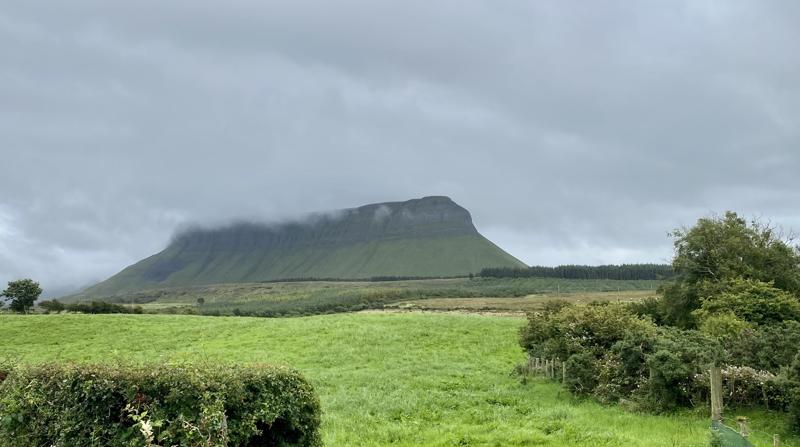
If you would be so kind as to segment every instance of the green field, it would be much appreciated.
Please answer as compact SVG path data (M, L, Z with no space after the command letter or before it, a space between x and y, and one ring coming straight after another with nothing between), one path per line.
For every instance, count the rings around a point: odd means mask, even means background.
M228 284L160 289L113 296L104 299L111 302L143 304L146 309L162 312L167 310L188 311L204 314L218 314L229 315L237 313L259 316L291 316L341 312L368 309L379 309L391 304L413 300L422 300L434 298L520 298L535 295L543 299L572 297L576 294L603 292L654 291L662 282L643 280L622 281L618 280L582 280L547 278L454 278L421 280L361 282L325 281ZM201 307L196 304L199 297L205 301Z
M705 446L708 420L705 410L668 416L643 415L574 399L558 385L538 379L523 385L511 372L525 357L516 343L517 332L524 322L522 318L447 314L366 314L362 313L279 319L150 315L62 315L0 316L0 356L28 362L40 362L54 359L103 362L134 361L264 362L293 365L309 378L319 392L324 412L322 432L327 446L391 445L408 446L511 446L534 445L561 446ZM754 426L765 432L783 431L779 416L750 413ZM755 438L767 446L765 434ZM798 440L784 437L788 446Z

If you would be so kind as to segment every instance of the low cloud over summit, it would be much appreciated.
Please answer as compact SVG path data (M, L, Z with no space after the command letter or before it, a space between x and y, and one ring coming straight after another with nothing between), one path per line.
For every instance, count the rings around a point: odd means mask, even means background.
M302 213L438 194L448 195L469 210L480 231L519 258L531 264L665 262L672 251L666 231L707 214L732 209L744 215L764 216L785 227L799 229L800 115L800 4L792 1L715 1L566 3L562 2L398 2L348 1L330 5L301 1L257 3L232 0L223 5L196 1L113 3L91 0L64 3L33 1L0 5L0 161L0 281L32 276L48 288L78 286L110 276L126 265L164 248L177 227L191 222L212 225L236 220L282 220Z

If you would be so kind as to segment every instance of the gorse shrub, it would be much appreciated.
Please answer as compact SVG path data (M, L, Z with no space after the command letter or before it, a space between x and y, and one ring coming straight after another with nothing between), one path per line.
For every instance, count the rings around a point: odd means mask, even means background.
M744 365L778 374L780 368L791 365L800 345L800 323L796 321L786 321L781 323L744 329L735 337L723 339L723 343L730 356L730 363L734 365Z
M0 446L19 447L35 445L72 446L315 446L321 444L318 432L320 409L318 399L310 385L298 373L286 368L262 366L120 366L64 364L47 364L38 366L22 366L11 369L0 385Z
M718 364L723 360L724 352L718 341L697 331L664 327L659 329L652 352L644 357L648 376L645 404L651 409L657 411L670 411L682 406L691 406L705 402L704 393L708 386L697 387L693 379L695 375L703 373L712 365Z

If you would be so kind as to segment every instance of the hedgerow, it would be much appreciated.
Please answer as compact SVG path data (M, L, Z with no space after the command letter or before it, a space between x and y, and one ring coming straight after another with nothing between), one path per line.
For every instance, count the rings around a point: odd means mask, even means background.
M60 446L299 446L319 446L320 408L318 398L309 383L295 371L284 367L215 365L97 365L53 363L35 366L19 366L9 369L0 384L0 446L19 447L35 445Z

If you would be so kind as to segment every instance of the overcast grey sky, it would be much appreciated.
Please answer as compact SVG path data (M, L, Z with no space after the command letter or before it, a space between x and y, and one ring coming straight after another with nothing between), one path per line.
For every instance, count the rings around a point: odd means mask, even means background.
M303 1L40 1L0 2L0 281L32 276L51 290L102 279L163 248L176 228L188 222L214 223L236 218L280 219L300 213L431 195L448 195L471 211L477 228L512 254L531 264L667 262L672 252L667 230L726 209L763 217L790 229L800 227L800 1L577 1Z

